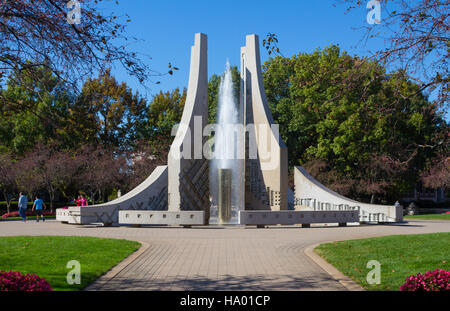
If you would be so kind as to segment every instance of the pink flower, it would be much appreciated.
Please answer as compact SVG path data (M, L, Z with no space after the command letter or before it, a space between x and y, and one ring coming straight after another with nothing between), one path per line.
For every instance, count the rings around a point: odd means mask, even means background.
M401 286L400 290L403 291L450 291L450 271L437 269L434 271L430 271L423 274L419 273L415 276L410 276L406 278L406 283Z
M0 291L53 291L50 285L45 279L41 278L36 275L32 275L28 274L24 275L18 272L4 272L0 271Z

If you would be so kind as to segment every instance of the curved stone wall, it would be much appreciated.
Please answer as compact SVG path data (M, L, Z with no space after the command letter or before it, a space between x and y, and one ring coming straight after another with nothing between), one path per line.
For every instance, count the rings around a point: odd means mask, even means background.
M147 179L131 191L119 198L107 203L83 207L70 207L67 210L57 209L57 220L73 224L90 224L95 223L118 224L118 214L120 210L152 210L154 211L167 210L168 206L167 199L168 171L167 166L158 166Z
M314 178L303 168L299 166L294 168L295 190L295 195L296 199L301 201L300 205L306 205L317 210L359 209L360 213L360 221L365 222L399 222L403 221L403 214L402 207L398 207L387 205L383 205L369 204L356 201L339 194L326 187Z

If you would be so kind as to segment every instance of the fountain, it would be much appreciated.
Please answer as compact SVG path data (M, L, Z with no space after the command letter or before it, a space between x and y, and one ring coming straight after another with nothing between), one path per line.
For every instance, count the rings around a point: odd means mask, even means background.
M219 185L218 192L218 211L219 221L222 225L230 222L232 217L232 202L231 204L232 190L231 180L232 174L232 170L228 169L224 169L218 168L218 187Z
M360 208L351 210L311 211L293 210L296 200L292 192L291 210L288 210L288 168L287 147L283 142L275 125L265 93L260 59L259 40L257 35L246 36L246 45L241 48L241 74L239 103L234 92L231 67L228 62L220 85L218 109L218 124L215 129L213 158L210 152L203 155L202 151L209 151L211 141L202 135L211 131L200 131L206 128L208 117L207 35L199 33L195 35L195 43L191 50L191 62L188 91L180 124L192 131L178 131L170 149L167 166L158 166L144 182L128 193L113 201L98 205L57 210L57 220L68 223L85 225L102 223L106 225L118 224L129 225L179 225L187 227L212 224L235 225L291 225L300 224L308 226L313 223L337 223L341 224L357 222L366 215L376 215L379 222L402 222L402 207L363 204L346 198L328 189L315 180L300 167L294 169L295 195L300 201L329 202L338 207L356 205ZM190 133L194 133L198 139L192 139ZM189 153L185 158L184 150ZM261 135L267 130L267 135ZM178 156L183 151L183 157Z
M240 159L238 151L241 145L242 134L239 130L239 108L234 92L230 62L226 62L226 70L220 83L217 118L217 126L215 134L214 156L211 162L210 181L210 190L212 198L212 215L216 214L217 220L211 219L212 223L216 222L222 224L239 224L239 211L243 209L243 193L242 189L243 179L243 159Z

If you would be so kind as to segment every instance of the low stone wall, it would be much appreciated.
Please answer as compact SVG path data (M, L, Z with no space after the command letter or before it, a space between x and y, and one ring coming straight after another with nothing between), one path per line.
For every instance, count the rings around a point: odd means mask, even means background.
M317 224L328 223L326 224L336 223L340 224L355 223L359 222L359 211L240 211L240 225L288 225L303 224L307 225L312 224Z
M205 225L205 211L178 211L174 212L170 211L119 211L119 224L124 225L183 225L187 226L196 225Z

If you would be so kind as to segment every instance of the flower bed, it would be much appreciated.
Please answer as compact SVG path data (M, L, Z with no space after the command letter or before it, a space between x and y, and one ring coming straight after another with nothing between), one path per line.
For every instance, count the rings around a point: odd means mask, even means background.
M450 291L450 271L448 271L437 269L438 270L426 272L424 275L420 273L415 276L410 276L406 279L406 283L401 286L400 290L403 291Z
M2 215L2 219L13 218L21 217L20 216L18 211L16 211L14 212L6 213ZM45 216L55 216L56 214L55 212L45 211L44 210L42 214ZM36 215L35 212L29 211L27 209L26 214L26 216L34 216Z
M0 271L0 291L52 291L50 284L44 279L36 275L28 274L24 275L19 272L6 272Z

